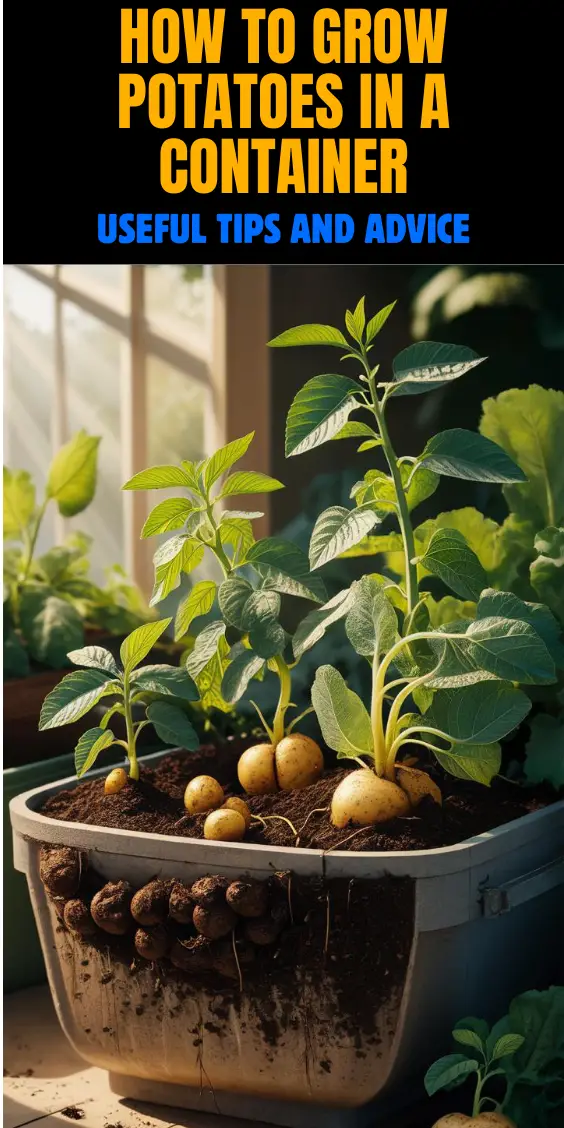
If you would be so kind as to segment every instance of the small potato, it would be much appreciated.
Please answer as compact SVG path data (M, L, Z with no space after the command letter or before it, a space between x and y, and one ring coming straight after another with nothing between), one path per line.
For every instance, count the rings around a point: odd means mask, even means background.
M224 793L220 784L212 776L202 775L196 777L187 784L184 795L184 805L188 813L192 815L203 813L220 807L224 800Z
M403 790L395 784L379 777L369 768L353 771L343 779L334 792L331 808L331 822L336 827L343 828L350 824L364 826L386 822L396 817L407 815L410 809L409 799Z
M72 932L82 937L87 938L96 934L96 926L91 917L88 905L80 899L76 898L67 901L64 908L63 917L66 927Z
M416 807L424 798L429 797L438 805L442 805L442 795L439 787L431 778L427 772L401 764L396 771L396 779L398 784L407 795L412 807Z
M250 827L252 819L252 814L246 802L238 796L234 796L227 799L222 805L222 809L227 809L236 811L243 816L247 830Z
M236 913L225 903L220 905L209 908L196 907L193 916L193 923L199 933L210 940L219 939L231 932L237 923Z
M176 922L184 924L191 924L193 919L194 903L191 893L190 887L180 882L175 882L170 893L169 902L169 915Z
M165 956L169 946L169 939L166 930L160 925L150 929L142 928L137 929L134 939L135 947L139 955L147 960L152 961L160 960Z
M191 886L191 897L195 904L203 908L207 908L219 904L225 903L225 897L226 891L230 883L230 879L217 875L213 875L198 880Z
M258 946L266 946L275 943L280 933L281 929L279 923L270 916L265 916L260 918L250 919L246 922L244 930L245 938L252 943Z
M169 957L173 966L187 972L196 974L211 970L212 966L212 947L209 941L202 936L186 941L176 941L170 950Z
M233 949L232 942L228 940L222 940L212 945L212 952L213 970L227 978L239 979L239 969L247 966L254 961L254 949L244 941L237 941L236 945L237 953L237 961Z
M447 1114L434 1124L433 1128L474 1128L474 1126L481 1126L481 1128L516 1128L515 1123L501 1113L492 1111L490 1112L483 1112L473 1118L464 1114L458 1113Z
M221 808L210 813L206 818L204 825L204 838L210 840L236 842L242 841L246 831L246 826L244 816L237 811Z
M128 930L131 923L130 906L134 890L130 884L124 881L108 882L93 898L91 904L91 913L95 922L102 930L114 935L124 935Z
M296 790L305 788L319 779L324 769L324 762L321 750L316 742L307 736L296 733L285 737L277 744L275 755L275 768L279 786L283 790Z
M260 918L266 913L268 905L268 891L265 883L249 879L241 879L230 884L226 894L227 903L238 915L247 918Z
M151 926L163 923L168 913L169 883L157 879L149 883L136 892L131 902L131 914L137 923L144 926Z
M80 883L82 868L81 857L78 851L69 847L58 847L42 846L40 850L40 879L50 894L54 897L72 898L77 893Z
M248 794L253 795L270 794L279 791L275 771L275 755L273 745L264 743L253 746L245 751L239 759L237 771L240 784Z
M106 795L116 794L124 788L128 780L127 774L123 768L117 768L112 770L106 778L104 785L104 791Z

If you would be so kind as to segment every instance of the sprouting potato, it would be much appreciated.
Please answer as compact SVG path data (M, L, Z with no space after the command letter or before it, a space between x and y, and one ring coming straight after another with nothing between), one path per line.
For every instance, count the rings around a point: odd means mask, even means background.
M410 809L409 799L404 791L394 783L380 778L370 768L354 770L343 779L334 792L331 808L331 821L335 827L345 827L350 823L354 825L363 826L387 822L394 818L408 814Z
M319 779L324 769L324 763L323 756L318 744L308 736L296 733L285 737L277 744L275 755L275 768L279 786L283 790L295 790L305 788Z
M209 840L238 842L243 840L246 830L246 824L243 815L235 810L221 808L211 812L206 818L204 825L204 837Z
M459 1113L451 1113L443 1117L434 1124L433 1128L474 1128L474 1126L479 1126L479 1128L516 1128L515 1123L501 1113L493 1111L480 1112L476 1117L472 1117Z
M275 754L273 745L264 743L253 746L245 751L239 759L237 771L240 784L248 794L253 795L270 794L279 791L275 773Z
M123 768L116 768L109 773L104 783L104 791L106 795L115 794L122 790L127 783L128 778L127 774Z
M194 815L216 809L221 806L224 800L224 793L220 784L212 776L202 775L194 778L187 784L184 795L184 806L189 814Z
M250 827L252 819L252 814L246 802L240 796L234 796L227 799L222 805L222 810L227 809L235 811L242 815L245 821L246 830Z
M438 786L425 771L401 764L397 767L396 774L397 783L407 795L412 807L416 807L427 795L439 805L442 805L442 794Z

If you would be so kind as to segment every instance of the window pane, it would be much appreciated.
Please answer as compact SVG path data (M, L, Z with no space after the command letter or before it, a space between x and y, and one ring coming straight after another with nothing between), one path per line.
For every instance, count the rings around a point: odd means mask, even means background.
M206 418L210 392L207 388L188 374L153 356L149 356L147 364L148 450L150 464L173 463L185 459L193 460L203 458L206 453Z
M33 280L15 267L6 267L4 272L5 290L5 384L4 437L5 447L4 460L11 469L24 469L30 472L36 484L38 496L43 496L51 456L51 411L54 389L54 301L52 292L45 286ZM54 542L54 513L51 505L42 526L37 546L38 553L46 551Z
M169 334L182 340L200 356L207 356L210 350L211 300L211 275L208 268L198 265L159 265L145 267L145 309L147 319L153 327L165 335Z
M121 336L72 304L65 302L63 322L66 376L68 385L68 407L69 431L73 433L82 428L91 434L103 436L99 451L99 463L96 496L91 506L68 523L74 528L80 529L94 538L92 549L93 578L102 580L104 569L115 563L123 564L124 554L121 486L123 481L120 434L121 412L120 398Z
M126 313L128 304L127 286L127 273L130 268L124 265L115 265L98 264L94 265L61 265L61 280L66 283L90 294L96 299L122 311Z

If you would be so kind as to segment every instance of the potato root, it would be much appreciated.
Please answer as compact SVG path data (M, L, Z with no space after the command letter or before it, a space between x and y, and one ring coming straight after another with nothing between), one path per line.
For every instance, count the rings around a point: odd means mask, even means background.
M249 829L252 819L252 815L247 803L240 796L232 796L225 801L220 809L227 809L236 811L244 817L246 829Z
M275 772L280 790L296 790L305 788L319 779L324 769L324 762L322 753L318 744L307 736L296 733L285 737L276 745L275 758Z
M274 745L263 743L251 747L242 754L238 762L237 772L240 784L249 795L271 794L279 791L274 767L275 759Z
M210 812L204 821L204 838L210 840L232 842L239 842L243 840L246 830L246 824L243 815L238 811L222 808Z
M412 807L416 807L424 798L429 797L438 805L442 805L442 795L439 787L431 778L427 772L402 764L396 768L396 779L397 783L407 795Z
M335 827L343 828L349 825L366 826L387 822L396 817L403 816L409 813L410 805L407 795L400 787L389 781L380 778L370 768L354 770L343 779L334 792L331 807L331 822Z
M186 787L184 795L184 806L188 813L192 815L203 813L217 808L221 806L225 798L223 789L217 780L207 775L200 775L191 780Z

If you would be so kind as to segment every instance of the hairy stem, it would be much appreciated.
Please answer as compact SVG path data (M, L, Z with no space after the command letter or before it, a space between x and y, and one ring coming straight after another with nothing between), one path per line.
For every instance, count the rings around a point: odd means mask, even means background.
M127 753L130 764L129 774L131 779L135 780L139 780L139 768L136 753L136 736L132 713L132 705L130 695L129 674L125 672L124 679L124 713L126 726L127 740Z
M275 747L283 739L285 731L285 714L290 704L291 690L291 675L288 666L280 654L274 660L276 664L280 683L280 690L278 703L273 724L273 743Z

